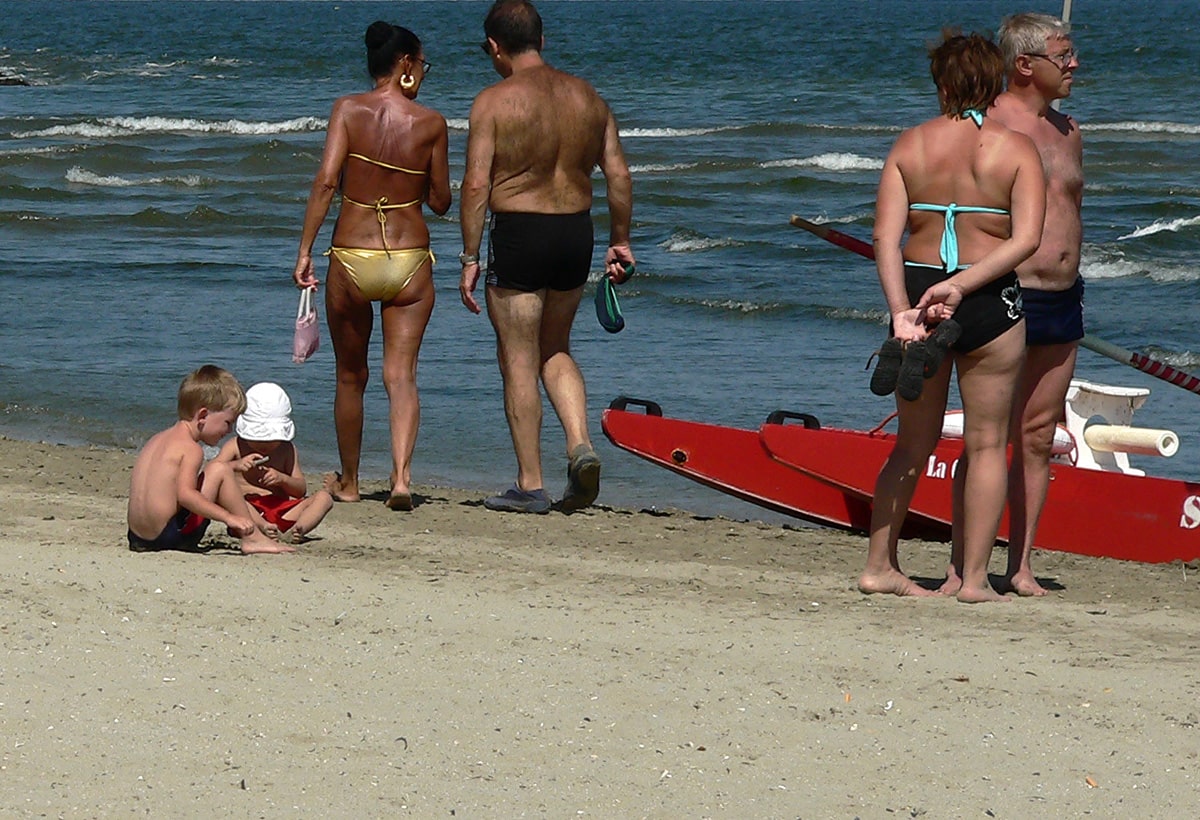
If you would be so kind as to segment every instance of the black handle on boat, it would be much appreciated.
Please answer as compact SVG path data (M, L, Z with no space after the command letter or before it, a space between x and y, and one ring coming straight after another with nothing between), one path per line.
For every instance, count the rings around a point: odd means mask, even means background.
M776 410L767 417L766 423L779 425L783 424L789 419L801 421L805 429L820 429L820 425L819 421L815 416L805 413L800 413L784 410Z
M626 396L619 396L610 402L609 409L615 410L625 411L629 405L639 406L645 409L647 415L660 417L663 415L661 407L655 402L648 400L644 400Z

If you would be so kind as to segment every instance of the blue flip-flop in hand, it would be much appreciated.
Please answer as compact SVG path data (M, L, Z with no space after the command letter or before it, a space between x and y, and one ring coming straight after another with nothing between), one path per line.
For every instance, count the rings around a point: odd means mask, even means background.
M610 333L618 333L624 328L625 322L621 311L614 284L609 277L606 275L601 277L596 289L595 298L595 307L598 320L601 326ZM635 269L632 264L624 268L627 277L633 274Z

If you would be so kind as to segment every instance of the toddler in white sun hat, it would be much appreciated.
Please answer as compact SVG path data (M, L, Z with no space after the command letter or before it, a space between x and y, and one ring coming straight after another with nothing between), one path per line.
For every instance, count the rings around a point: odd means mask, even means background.
M236 422L236 436L223 446L215 460L231 462L242 491L255 516L256 523L264 533L276 538L285 533L294 542L303 540L323 519L333 507L333 498L326 490L320 490L310 496L293 439L295 432L290 398L279 385L269 382L259 382L246 391L247 407Z

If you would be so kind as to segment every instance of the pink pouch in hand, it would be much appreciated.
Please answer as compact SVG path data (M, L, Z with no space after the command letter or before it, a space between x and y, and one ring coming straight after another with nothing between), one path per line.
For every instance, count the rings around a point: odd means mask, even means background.
M304 363L316 352L319 346L319 330L317 314L312 302L312 298L315 288L305 288L300 295L293 340L292 362L297 363Z

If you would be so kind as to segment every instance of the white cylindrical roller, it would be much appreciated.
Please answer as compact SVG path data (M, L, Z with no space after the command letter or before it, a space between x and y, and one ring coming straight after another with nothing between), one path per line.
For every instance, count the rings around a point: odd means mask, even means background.
M945 413L943 426L941 434L943 438L962 439L964 434L963 412L959 410L952 410ZM1064 455L1070 453L1075 448L1075 443L1066 427L1060 424L1056 426L1052 446L1052 455Z
M1094 424L1086 428L1083 436L1086 443L1092 450L1103 452L1119 452L1143 455L1172 456L1177 452L1179 445L1179 438L1173 431L1159 429L1139 428L1117 425Z

